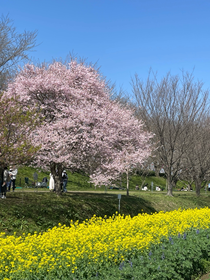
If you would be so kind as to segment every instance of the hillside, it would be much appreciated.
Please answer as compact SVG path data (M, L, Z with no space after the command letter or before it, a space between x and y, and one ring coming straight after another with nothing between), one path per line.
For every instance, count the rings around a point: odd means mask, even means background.
M55 226L59 223L69 225L71 220L75 221L77 220L82 221L90 218L94 215L101 216L111 216L119 211L119 205L118 194L121 194L120 209L121 214L134 216L140 213L152 213L162 211L169 211L180 208L184 209L205 207L210 205L210 193L202 191L201 196L196 198L195 192L186 192L174 191L174 197L167 197L165 191L160 192L152 191L145 192L140 190L135 192L135 185L141 185L142 179L140 176L132 176L130 182L130 196L126 197L126 190L121 190L100 188L96 188L88 182L88 177L84 175L77 173L72 174L68 172L69 179L67 188L69 192L58 197L46 188L35 189L33 183L33 176L34 172L38 172L38 181L42 181L44 177L49 177L49 172L38 171L30 167L23 167L18 169L17 184L17 189L13 192L7 193L7 199L0 199L0 231L10 235L17 231L17 234L39 232L44 231ZM153 181L154 187L158 185L165 188L165 179L152 176L145 179L149 186ZM25 188L24 177L28 177L32 188ZM120 185L125 188L125 181Z
M83 192L73 191L69 192L58 197L53 193L48 190L36 190L30 189L28 190L18 189L14 192L7 193L7 199L0 199L0 231L10 235L17 231L17 234L39 232L44 231L55 226L59 223L69 225L71 220L75 221L77 220L82 221L90 218L94 215L101 216L111 216L119 210L119 206L118 193L122 194L120 202L120 213L133 216L142 213L152 213L162 211L168 211L180 208L196 208L205 207L210 205L210 193L204 194L197 198L195 193L183 192L176 192L173 198L166 196L164 192L159 193L138 191L131 191L131 194L128 198L125 194L125 191L120 191L110 190L106 193L101 191L96 192L84 191Z
M33 186L34 180L33 173L37 173L38 177L38 181L41 182L44 177L47 177L49 181L49 173L51 172L46 172L42 170L34 169L36 168L29 167L23 166L25 167L19 167L18 169L18 173L16 183L18 187L24 187L25 185L25 177L29 178L29 182L31 186ZM68 171L67 170L68 176L68 187L67 185L68 190L94 190L96 189L93 184L91 184L90 185L88 176L87 176L81 172L82 173L72 173ZM163 190L164 188L165 190L166 182L165 178L161 177L149 176L145 178L141 176L137 175L132 175L134 176L130 176L130 180L129 182L131 191L135 189L136 185L141 186L142 183L145 179L145 184L148 184L150 187L152 181L155 189L155 186L161 186ZM118 181L115 185L119 187L126 188L126 182L125 178L122 178L122 181ZM97 190L105 190L105 186L101 188L97 188ZM182 186L178 183L178 187Z

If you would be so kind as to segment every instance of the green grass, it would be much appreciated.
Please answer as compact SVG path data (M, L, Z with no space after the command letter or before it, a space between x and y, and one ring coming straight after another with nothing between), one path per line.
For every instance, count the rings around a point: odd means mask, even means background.
M67 170L68 178L68 189L71 190L76 190L78 191L83 190L99 190L104 191L106 187L96 188L95 187L95 186L89 182L89 177L83 173L72 173L68 171ZM17 176L16 185L19 187L24 187L25 185L25 177L29 178L30 185L32 185L33 187L34 181L34 173L37 173L38 177L38 182L41 182L44 177L47 177L49 181L49 176L50 172L36 169L31 167L25 167L27 166L23 167L19 167ZM166 190L166 179L163 177L148 176L145 179L145 184L147 184L150 189L153 182L153 189L154 191L156 186L160 186L163 190ZM131 175L129 181L129 189L131 190L135 190L136 185L141 186L144 181L144 180L141 176L135 175ZM125 176L124 176L121 181L116 182L115 185L118 187L126 188L126 181ZM184 185L183 182L178 182L177 185L177 189L179 189ZM204 192L203 188L201 192Z
M175 193L174 197L167 197L164 192L158 193L147 193L142 191L136 192L131 190L131 194L128 198L124 191L117 191L111 190L106 193L101 191L95 192L86 191L82 192L72 191L65 194L59 197L48 190L44 191L40 189L37 191L31 190L27 191L20 189L7 194L7 199L0 199L0 232L4 232L7 234L13 234L15 231L19 235L23 233L33 233L34 231L41 232L53 227L59 223L69 225L71 220L75 221L77 220L82 221L90 218L95 214L103 217L106 215L111 216L117 212L119 205L118 194L121 193L122 195L120 202L120 213L122 214L134 216L140 213L152 213L162 211L169 211L180 208L200 208L210 205L210 194L203 194L199 197L196 197L195 193L183 192Z
M32 167L19 167L18 170L17 178L16 179L16 183L17 187L25 187L25 177L29 178L29 182L33 187L34 181L34 173L37 173L38 177L38 182L41 182L44 177L47 177L49 181L49 176L50 172L36 169ZM78 173L73 173L73 174L67 171L69 180L68 181L68 185L71 186L71 190L78 190L82 188L83 189L93 188L92 184L91 184L88 182L89 180L88 176Z
M101 190L105 190L105 187L100 188L96 188L93 184L89 183L89 177L82 173L72 173L68 171L67 170L68 178L68 189L71 190L96 190L94 189ZM49 176L50 172L45 171L36 169L31 167L19 167L16 181L16 185L19 187L24 187L25 185L25 177L29 177L30 185L33 185L34 181L34 173L37 173L38 177L38 182L41 182L44 177L47 177L49 181ZM145 184L148 184L148 186L151 186L152 181L154 190L156 186L161 186L164 190L166 186L166 182L165 178L161 177L149 176L151 177L146 177ZM141 176L133 175L134 176L130 176L129 183L129 188L134 191L137 184L139 188L144 180ZM121 181L116 182L115 186L126 188L126 183L125 176Z
M121 214L134 216L140 213L152 213L162 211L169 211L180 208L184 209L191 208L200 208L210 205L210 193L202 192L200 197L196 196L195 192L182 192L174 191L174 196L170 197L166 196L166 192L154 192L135 191L135 185L141 185L142 179L140 176L132 176L130 180L130 196L126 197L126 190L106 190L104 187L95 189L95 187L88 182L88 177L79 173L72 174L68 172L69 181L67 186L68 192L60 197L57 197L55 193L50 192L47 188L41 188L37 189L25 188L24 178L28 177L31 182L33 182L33 175L36 171L38 175L38 181L42 181L44 177L49 177L49 172L38 171L30 167L23 167L18 169L17 184L18 187L15 192L7 193L7 199L0 199L0 232L2 231L9 235L15 232L19 235L23 233L33 233L34 231L41 232L53 227L59 223L68 225L72 219L74 221L78 220L82 221L91 217L95 214L102 217L106 216L111 216L117 212L119 205L118 194L122 195L120 202L120 210ZM165 178L148 177L146 180L149 186L153 181L155 188L156 185L165 186ZM125 181L123 181L121 186L125 188Z

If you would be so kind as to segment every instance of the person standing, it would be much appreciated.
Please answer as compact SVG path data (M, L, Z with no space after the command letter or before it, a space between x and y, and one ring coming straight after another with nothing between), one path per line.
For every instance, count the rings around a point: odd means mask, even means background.
M7 192L10 192L11 184L11 179L10 172L12 172L12 168L10 166L9 173L9 180L7 184Z
M15 167L12 169L11 170L9 173L10 178L11 176L11 184L13 189L13 193L16 187L15 182L16 184L16 178L18 171L16 167Z
M64 170L62 174L62 178L63 188L63 192L67 192L66 186L67 188L68 177L66 171Z
M2 190L1 189L2 193L2 198L5 199L6 199L7 184L9 181L9 173L7 167L4 167L3 175L3 179Z
M53 175L50 173L49 187L49 190L53 190L53 192L55 188Z
M2 193L1 188L2 188L3 180L3 173L4 171L3 167L0 167L0 193Z

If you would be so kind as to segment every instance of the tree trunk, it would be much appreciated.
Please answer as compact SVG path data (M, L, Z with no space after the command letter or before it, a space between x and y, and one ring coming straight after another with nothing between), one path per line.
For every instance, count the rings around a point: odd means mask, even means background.
M202 180L198 178L195 179L195 183L196 195L199 196L200 196L200 192Z
M127 185L127 196L129 196L129 178L128 173L129 173L127 169L126 173Z
M61 164L57 164L53 163L51 166L51 174L53 175L55 187L55 191L57 195L61 195L62 193L62 173L63 169Z
M155 169L155 176L157 177L161 176L160 175L159 176L160 172L161 169L159 165L154 165Z
M178 180L179 181L177 177L172 177L174 178L170 180L172 180L172 186L175 190Z
M161 176L159 175L160 171L159 169L155 169L155 176L157 177Z
M168 175L167 178L167 195L172 196L173 196L172 192L173 188L171 177L171 175Z

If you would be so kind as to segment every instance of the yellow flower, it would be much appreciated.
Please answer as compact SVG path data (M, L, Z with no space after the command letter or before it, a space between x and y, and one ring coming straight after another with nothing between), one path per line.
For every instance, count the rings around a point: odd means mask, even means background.
M91 265L96 262L102 265L107 262L113 261L118 262L125 260L127 255L131 255L138 250L148 249L152 243L159 243L162 237L174 235L185 232L192 228L210 228L210 208L199 209L177 210L169 212L160 212L152 215L144 214L140 214L132 218L131 217L118 214L111 217L100 218L95 215L90 219L86 219L83 223L74 223L71 221L69 227L64 225L59 224L58 226L48 230L42 234L23 234L23 237L9 236L5 237L5 233L0 233L0 274L4 273L4 280L11 274L15 277L15 274L27 272L35 273L40 270L48 271L63 269L64 264L73 274L78 268L81 262Z

